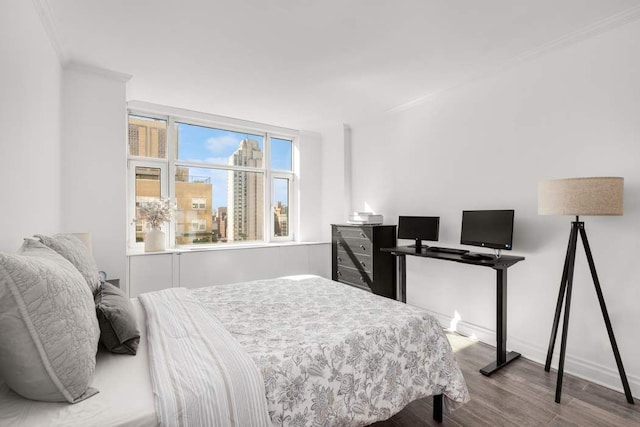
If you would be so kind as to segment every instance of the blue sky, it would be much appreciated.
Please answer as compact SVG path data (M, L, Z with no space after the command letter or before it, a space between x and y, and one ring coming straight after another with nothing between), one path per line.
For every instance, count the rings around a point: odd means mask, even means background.
M224 165L228 164L228 159L237 149L242 140L248 138L258 141L260 148L264 151L264 137L247 133L235 132L204 127L178 123L178 159L185 161L203 162ZM212 192L213 208L216 209L221 206L227 206L228 190L228 172L214 169L200 168L190 168L190 177L205 177L210 178L212 185ZM292 154L291 142L286 140L271 138L271 169L291 170ZM282 180L275 180L275 202L281 201L283 205L288 205L286 182Z

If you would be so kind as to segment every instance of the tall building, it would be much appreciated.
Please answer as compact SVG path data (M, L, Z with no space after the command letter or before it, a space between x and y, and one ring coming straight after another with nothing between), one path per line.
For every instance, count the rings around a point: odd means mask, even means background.
M129 155L158 158L166 158L167 140L166 129L168 124L163 120L156 120L143 118L139 118L135 116L129 116L128 136L129 146Z
M236 171L228 171L228 204L227 208L228 226L228 241L253 240L262 240L264 224L264 177L263 173ZM252 139L244 139L240 143L238 148L229 159L229 165L254 167L259 168L263 166L263 153L258 142Z
M274 236L278 237L287 236L289 235L288 224L288 206L282 204L279 200L274 208Z
M214 236L217 241L222 242L227 242L227 207L218 207L215 214L213 219L214 223Z

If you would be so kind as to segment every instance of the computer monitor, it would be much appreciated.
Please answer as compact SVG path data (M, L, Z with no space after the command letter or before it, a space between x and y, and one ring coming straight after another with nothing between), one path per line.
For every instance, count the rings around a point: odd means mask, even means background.
M466 245L485 247L489 248L511 250L512 246L514 215L514 210L471 210L462 212L462 225L460 243Z
M398 227L398 239L411 239L415 241L415 245L411 245L411 247L415 247L418 251L422 246L422 241L438 241L439 235L439 217L407 216L399 216Z

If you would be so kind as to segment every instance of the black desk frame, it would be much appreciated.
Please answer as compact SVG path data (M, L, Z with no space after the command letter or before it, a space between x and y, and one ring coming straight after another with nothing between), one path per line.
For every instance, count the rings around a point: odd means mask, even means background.
M520 353L506 351L507 331L507 269L518 262L524 260L524 257L510 256L493 257L489 260L480 260L464 259L462 255L437 252L432 252L424 248L418 253L415 248L403 247L396 247L392 248L382 248L381 251L391 253L397 257L399 266L399 300L406 303L406 255L450 261L473 265L493 268L496 272L496 360L480 370L483 375L488 376L520 357Z

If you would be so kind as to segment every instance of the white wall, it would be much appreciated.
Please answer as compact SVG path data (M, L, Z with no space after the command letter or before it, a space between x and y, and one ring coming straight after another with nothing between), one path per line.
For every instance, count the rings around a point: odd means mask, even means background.
M320 195L321 199L321 226L322 240L331 241L331 231L330 224L345 223L351 210L351 130L348 125L341 124L324 128L319 131L322 136L321 165L321 172L322 182Z
M31 1L11 0L3 3L3 8L11 13L0 13L0 130L0 180L2 187L0 194L0 224L4 224L0 233L0 250L13 252L21 245L22 239L36 233L49 234L58 231L60 224L60 136L61 66Z
M298 194L300 226L300 231L299 240L304 241L321 241L323 237L322 231L322 207L320 196L322 189L321 170L322 172L322 138L320 134L306 131L301 131L299 136L300 142L300 147L299 152L295 154L298 158L300 169L299 177Z
M441 219L440 246L458 246L462 209L516 209L514 253L527 259L509 270L508 346L535 360L544 362L572 217L545 217L537 215L537 182L544 179L586 176L625 176L625 213L623 217L585 217L586 227L622 358L635 395L640 397L640 309L640 264L634 259L640 251L640 79L639 21L558 50L489 77L444 93L419 107L353 126L353 209L363 209L366 205L384 214L389 223L396 223L398 215L439 215ZM463 319L462 327L495 344L495 275L492 270L422 259L408 259L408 302L451 318L457 311ZM568 342L567 370L619 389L621 385L583 251L578 249Z
M79 66L73 66L65 68L63 83L63 135L61 169L62 195L62 213L61 232L88 232L92 234L94 256L99 268L107 272L109 277L120 278L123 284L126 277L127 263L125 254L126 242L126 120L125 85L128 76Z

